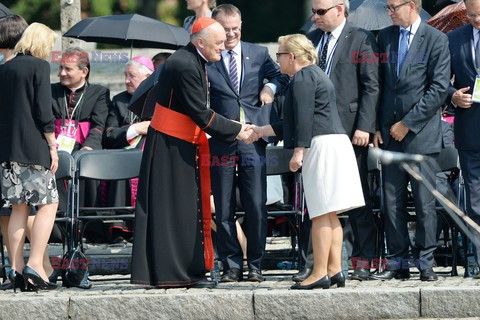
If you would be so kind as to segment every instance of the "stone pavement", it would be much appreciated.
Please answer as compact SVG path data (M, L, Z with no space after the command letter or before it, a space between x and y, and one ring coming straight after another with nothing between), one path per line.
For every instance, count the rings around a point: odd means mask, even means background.
M412 274L411 280L371 281L360 282L353 280L347 281L346 288L338 288L326 290L290 290L292 270L288 271L278 270L264 271L267 280L261 284L244 282L220 284L214 289L149 289L129 284L129 276L125 275L92 276L93 287L89 290L60 288L54 291L36 293L32 292L26 293L0 292L0 319L230 319L404 319L427 318L469 318L480 317L480 280L450 276L447 268L437 268L436 272L441 272L439 282L421 282L417 273ZM463 270L459 267L459 273L463 275Z

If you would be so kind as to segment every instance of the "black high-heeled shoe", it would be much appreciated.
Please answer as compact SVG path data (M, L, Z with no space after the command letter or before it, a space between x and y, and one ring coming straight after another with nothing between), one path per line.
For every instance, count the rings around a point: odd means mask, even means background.
M341 271L336 274L330 277L331 283L330 287L334 286L336 283L337 287L337 288L344 287L345 287L345 282L346 280L344 275L342 271Z
M8 277L10 281L12 287L14 291L14 293L16 293L16 289L19 288L21 292L29 291L33 291L33 287L29 284L30 285L25 285L24 279L23 275L17 272L13 269L12 268L9 272Z
M35 291L42 290L52 290L57 288L57 285L53 283L43 280L34 269L28 266L24 266L26 267L23 270L23 276L25 284L25 287L27 287L29 283L29 279L32 283Z
M318 288L328 289L330 287L331 283L330 279L327 274L325 276L318 280L308 285L302 285L298 282L293 285L292 285L290 289L303 290L309 290L313 289Z

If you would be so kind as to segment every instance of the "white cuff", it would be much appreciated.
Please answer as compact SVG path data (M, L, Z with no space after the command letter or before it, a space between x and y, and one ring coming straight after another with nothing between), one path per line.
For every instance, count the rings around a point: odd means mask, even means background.
M268 83L264 85L267 86L272 90L274 95L275 95L277 90L277 86L275 84L271 83Z
M126 140L128 141L134 138L139 135L136 131L135 126L135 124L132 124L128 129L126 135Z

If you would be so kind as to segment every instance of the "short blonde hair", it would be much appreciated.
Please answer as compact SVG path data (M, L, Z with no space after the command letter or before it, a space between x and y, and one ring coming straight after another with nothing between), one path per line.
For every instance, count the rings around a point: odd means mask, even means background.
M57 36L55 32L45 25L40 23L33 23L26 28L22 36L19 41L15 47L14 52L17 53L30 54L35 57L42 59L46 59L50 55L52 47L54 46Z
M318 60L317 52L311 41L304 35L300 34L293 34L289 35L278 37L278 43L283 46L287 53L293 53L296 59L301 63L309 62L313 64Z

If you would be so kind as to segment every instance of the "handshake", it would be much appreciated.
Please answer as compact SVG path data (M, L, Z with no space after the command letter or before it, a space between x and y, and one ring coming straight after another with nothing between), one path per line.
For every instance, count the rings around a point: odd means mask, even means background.
M249 124L244 124L236 139L242 141L247 144L250 144L258 140L264 136L264 131L263 127L261 127Z

